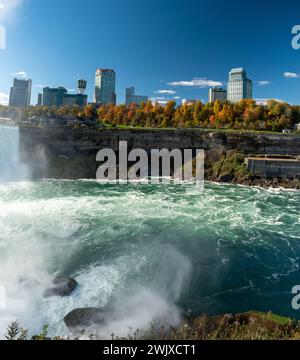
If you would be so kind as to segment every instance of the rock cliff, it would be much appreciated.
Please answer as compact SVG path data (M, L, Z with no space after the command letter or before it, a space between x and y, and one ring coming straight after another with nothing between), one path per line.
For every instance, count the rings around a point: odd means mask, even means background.
M96 155L100 149L109 148L117 152L119 147L119 141L124 140L128 142L128 149L141 148L149 152L151 149L166 148L170 150L175 148L184 149L205 149L210 163L216 161L226 152L233 150L246 154L261 154L300 155L300 136L294 135L263 133L206 131L198 129L177 129L163 130L157 129L151 130L135 129L121 130L117 129L105 130L82 128L77 129L65 127L50 128L28 127L20 127L20 147L21 159L30 167L33 178L62 178L66 179L95 178L97 168Z

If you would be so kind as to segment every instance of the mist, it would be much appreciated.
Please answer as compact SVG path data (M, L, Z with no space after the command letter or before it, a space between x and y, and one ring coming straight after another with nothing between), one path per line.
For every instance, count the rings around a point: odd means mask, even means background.
M188 258L180 253L174 247L168 246L165 248L166 254L166 262L161 264L154 273L152 279L147 285L139 283L135 284L131 284L125 293L118 295L111 308L111 314L106 325L99 329L100 338L107 339L111 339L111 333L119 337L125 337L139 330L139 336L141 336L153 326L159 332L161 327L168 329L172 326L178 326L182 320L182 310L178 304L184 292L188 289L191 276L191 264Z
M17 127L5 126L0 125L0 182L24 181L28 180L30 176L29 171L25 164L21 163L19 153L19 131Z

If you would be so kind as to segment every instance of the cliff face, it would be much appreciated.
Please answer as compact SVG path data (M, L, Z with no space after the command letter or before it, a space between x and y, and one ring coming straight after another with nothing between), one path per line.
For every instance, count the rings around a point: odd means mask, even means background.
M30 167L33 178L63 178L68 179L95 178L97 168L96 155L99 150L109 148L117 152L119 147L119 141L124 140L128 142L128 149L140 148L148 151L159 148L166 148L170 150L175 148L184 149L205 149L208 156L213 157L215 162L222 153L234 150L248 154L300 155L300 136L262 133L210 132L196 129L164 130L143 130L139 129L121 130L101 130L85 129L20 127L20 145L21 159Z

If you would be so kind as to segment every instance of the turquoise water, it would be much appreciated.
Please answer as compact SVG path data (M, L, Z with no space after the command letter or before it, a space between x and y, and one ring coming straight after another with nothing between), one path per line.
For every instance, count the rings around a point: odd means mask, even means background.
M120 334L128 332L128 328L144 328L151 322L178 323L182 312L191 311L196 315L204 312L210 314L245 311L253 309L267 311L300 318L299 313L291 309L292 287L300 282L299 258L300 254L300 192L277 189L272 190L206 183L204 193L186 191L183 185L133 185L101 184L94 181L49 181L31 182L25 180L21 182L1 182L0 187L0 285L5 286L7 297L7 309L0 311L0 332L10 320L17 318L33 331L37 331L43 323L49 323L51 334L67 334L62 319L69 311L79 307L110 307L115 318L108 327L100 330L107 336L113 332ZM54 275L63 273L75 277L80 285L70 297L44 299L42 295Z

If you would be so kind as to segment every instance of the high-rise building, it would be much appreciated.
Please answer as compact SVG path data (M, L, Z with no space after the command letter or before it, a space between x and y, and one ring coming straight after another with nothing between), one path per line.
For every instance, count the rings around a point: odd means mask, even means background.
M100 105L111 104L116 104L116 93L115 89L116 83L116 74L114 70L108 69L99 69L96 71L95 82L95 103L102 104Z
M252 97L252 82L249 78L248 80L246 72L243 68L235 68L237 69L232 69L229 74L229 79L227 91L227 99L230 101L235 102L239 101L243 99L251 99Z
M84 94L64 94L63 99L63 106L74 106L78 105L78 106L82 107L87 105L88 96Z
M129 87L131 88L126 88L126 105L129 105L134 103L138 105L140 105L144 102L147 102L149 98L148 97L148 96L139 95L135 95L135 88L133 87Z
M10 106L23 107L29 107L30 105L31 98L32 80L25 80L17 79L15 78L13 82L13 87L11 87L10 93L9 104Z
M209 102L213 102L217 100L223 101L227 100L227 92L224 88L220 87L214 87L209 89Z
M37 106L42 106L42 100L43 96L42 93L39 93L38 96Z
M63 106L63 99L65 94L67 94L67 89L63 88L65 87L51 88L47 87L43 89L43 106L52 107L58 107Z

